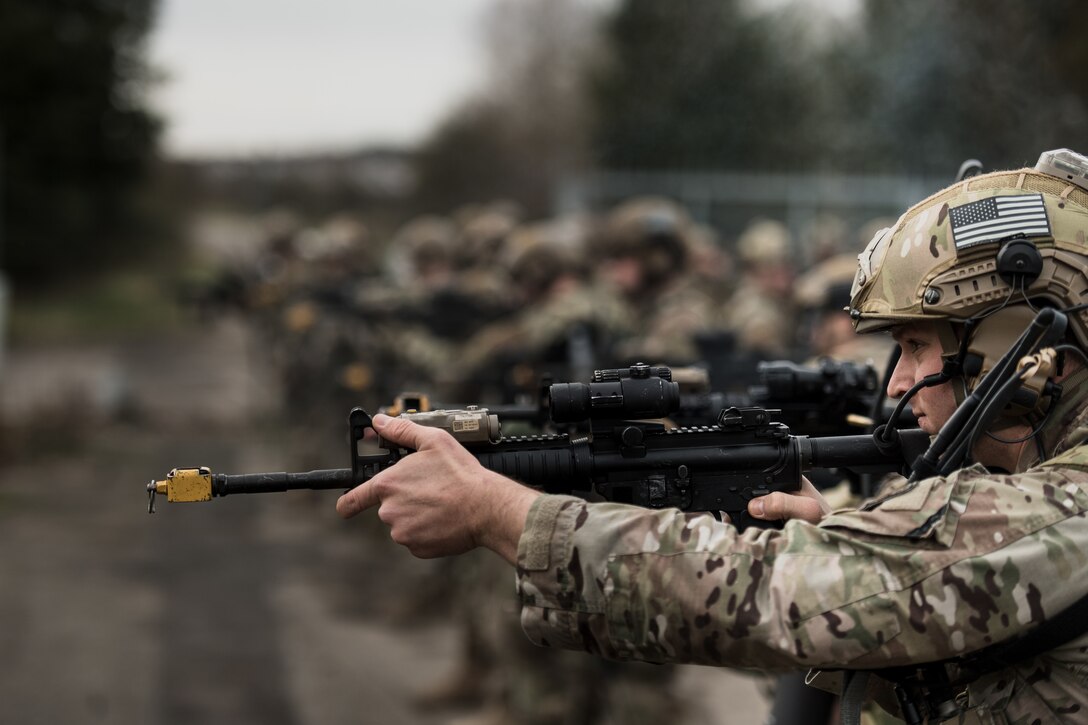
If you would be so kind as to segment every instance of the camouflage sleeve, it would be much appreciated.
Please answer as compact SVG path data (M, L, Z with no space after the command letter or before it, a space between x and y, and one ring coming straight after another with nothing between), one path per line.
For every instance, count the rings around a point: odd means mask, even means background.
M794 520L782 530L737 530L708 516L672 510L652 511L618 504L588 503L571 497L543 496L535 503L520 542L517 577L524 631L537 644L593 651L610 658L778 669L805 667L879 667L966 653L1024 630L1072 603L1081 593L1053 583L1088 577L1087 472L1069 467L1038 469L1011 476L994 476L977 467L887 491L871 511L835 511L817 526Z

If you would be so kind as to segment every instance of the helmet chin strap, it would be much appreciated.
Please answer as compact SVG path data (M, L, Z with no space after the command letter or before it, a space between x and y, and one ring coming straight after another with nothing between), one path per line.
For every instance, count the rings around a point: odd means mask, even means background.
M967 379L964 368L968 358L970 341L972 337L972 332L978 321L973 318L966 321L958 330L955 324L947 320L942 320L936 325L938 338L942 349L942 357L943 365L940 375L944 376L943 382L948 382L958 378L962 384L952 386L957 405L962 404L968 393Z

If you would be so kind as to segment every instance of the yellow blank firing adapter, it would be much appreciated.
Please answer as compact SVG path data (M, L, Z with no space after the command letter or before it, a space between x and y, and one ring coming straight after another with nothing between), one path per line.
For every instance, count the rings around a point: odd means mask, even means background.
M149 513L154 513L154 501L156 494L166 494L168 502L195 502L210 501L213 495L212 490L212 475L208 466L198 468L176 468L170 471L164 481L152 481L148 484L149 502Z

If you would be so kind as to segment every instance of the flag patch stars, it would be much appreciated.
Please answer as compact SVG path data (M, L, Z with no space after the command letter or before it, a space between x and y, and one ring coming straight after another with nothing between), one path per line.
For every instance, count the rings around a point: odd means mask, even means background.
M984 243L1016 236L1030 237L1037 236L1050 236L1051 232L1042 194L995 196L949 209L949 215L955 245L958 250Z

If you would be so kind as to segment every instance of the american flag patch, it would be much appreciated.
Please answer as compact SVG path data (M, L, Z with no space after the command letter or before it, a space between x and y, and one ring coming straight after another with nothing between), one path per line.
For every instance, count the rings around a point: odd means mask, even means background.
M1049 236L1051 232L1042 194L995 196L949 209L954 242L957 250L988 242L1016 236Z

